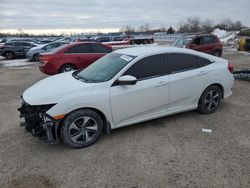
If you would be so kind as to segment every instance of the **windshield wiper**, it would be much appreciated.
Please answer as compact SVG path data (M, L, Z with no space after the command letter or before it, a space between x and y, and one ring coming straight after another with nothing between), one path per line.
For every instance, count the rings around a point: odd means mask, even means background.
M72 73L72 75L75 79L85 82L87 82L87 80L86 80L81 77L77 75L79 74L76 74L80 71L76 71Z
M80 72L79 70L74 72L73 71L72 76L76 79L86 83L92 82L92 80L81 76L77 74Z

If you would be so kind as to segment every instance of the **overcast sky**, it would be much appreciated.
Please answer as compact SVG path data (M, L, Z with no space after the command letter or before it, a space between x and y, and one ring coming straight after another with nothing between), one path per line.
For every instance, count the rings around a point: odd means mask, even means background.
M137 27L145 23L149 23L151 27L168 27L172 25L177 28L181 20L184 20L188 17L199 16L202 20L211 19L217 23L226 18L229 18L235 21L239 20L245 25L250 26L250 0L122 0L124 1L116 0L36 0L0 0L0 30L23 28L21 29L87 29L120 28L129 25Z

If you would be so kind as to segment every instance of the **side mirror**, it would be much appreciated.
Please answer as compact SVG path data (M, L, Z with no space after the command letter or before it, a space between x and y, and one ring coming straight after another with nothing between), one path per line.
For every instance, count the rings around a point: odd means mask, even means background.
M118 80L119 85L135 85L137 83L137 79L134 77L129 75L125 75L125 76L120 77Z
M197 47L198 46L194 43L193 42L190 46L191 49L192 47L192 49Z

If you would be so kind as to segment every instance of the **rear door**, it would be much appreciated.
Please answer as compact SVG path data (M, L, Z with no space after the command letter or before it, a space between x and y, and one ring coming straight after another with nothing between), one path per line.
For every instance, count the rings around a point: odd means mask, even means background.
M24 44L21 42L15 41L17 42L13 42L13 51L14 51L16 56L21 56L25 55L24 52Z
M67 64L74 64L78 69L83 68L85 68L94 62L92 50L90 46L90 44L79 44L70 48L65 51L63 57L64 55L64 63Z
M179 53L169 53L168 56L168 61L170 77L169 100L169 111L176 111L184 109L193 107L197 105L196 101L198 100L201 94L208 79L208 72L206 67L201 67L199 63L199 58L195 56L187 54Z
M28 42L20 42L22 49L21 53L22 51L22 55L24 55L25 56L27 51L34 46L30 43Z

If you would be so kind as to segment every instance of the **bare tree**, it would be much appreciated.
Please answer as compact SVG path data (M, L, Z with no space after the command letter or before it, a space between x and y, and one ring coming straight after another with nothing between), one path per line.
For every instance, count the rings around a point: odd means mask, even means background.
M191 17L186 20L187 21L181 22L179 32L197 32L201 31L201 22L199 18L197 17Z
M132 35L131 34L135 33L135 28L134 28L131 26L127 25L127 27L126 25L123 31L128 35Z
M208 33L213 31L214 27L213 26L213 20L208 19L202 22L201 30L204 32L208 32Z

